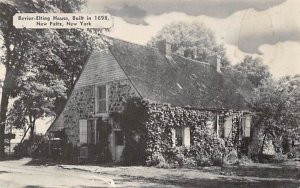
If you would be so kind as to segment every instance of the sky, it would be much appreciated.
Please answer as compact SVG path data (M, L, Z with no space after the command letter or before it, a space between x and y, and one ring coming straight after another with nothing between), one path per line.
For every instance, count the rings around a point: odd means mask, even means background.
M228 58L234 64L241 62L245 55L251 55L263 58L264 64L268 65L272 74L277 78L288 75L300 74L300 0L294 0L210 0L159 0L154 1L136 0L104 0L100 1L94 0L89 0L85 12L106 12L111 13L114 17L114 27L107 35L140 44L145 44L165 25L176 21L193 22L201 22L215 32L217 40L225 45Z
M88 0L87 7L82 11L88 13L93 13L108 12L114 16L114 27L107 35L135 43L142 44L146 44L161 28L167 24L178 21L193 22L201 22L215 32L217 41L224 44L227 55L232 64L240 63L245 55L251 55L263 58L263 63L269 66L271 72L276 79L282 76L300 74L300 0L199 0L100 0ZM50 123L49 119L40 121L37 132L44 132ZM3 79L5 72L4 66L0 65L0 79Z

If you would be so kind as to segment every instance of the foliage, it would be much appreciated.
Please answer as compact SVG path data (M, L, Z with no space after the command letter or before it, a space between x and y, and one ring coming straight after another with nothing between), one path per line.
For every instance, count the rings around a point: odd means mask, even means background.
M253 163L253 162L248 156L244 155L243 154L239 160L239 164L244 165L245 165Z
M213 131L206 128L196 127L195 129L194 138L194 142L191 148L191 151L192 155L196 157L196 162L197 160L198 165L202 166L207 164L218 165L222 165L223 156L225 153L225 143L223 139L217 138L217 137Z
M109 147L109 139L108 139L111 133L111 127L109 123L105 121L102 120L102 118L98 118L97 121L97 130L99 130L99 140L97 145L91 147L91 151L93 151L94 151L95 159L98 162L107 162L111 160L111 155ZM94 150L93 149L93 147L95 147Z
M14 149L14 155L19 158L24 157L40 158L44 158L48 157L48 148L49 150L48 140L42 135L34 135L34 136L29 138L29 139L24 140L24 142L18 144Z
M278 153L276 153L270 160L270 162L275 163L281 163L287 161L288 157L286 154Z
M275 141L284 135L289 135L292 137L296 134L295 130L299 127L300 119L299 113L300 113L299 101L300 97L300 83L298 77L286 77L276 81L274 81L269 79L263 82L262 85L257 88L251 102L251 106L253 110L257 112L256 115L257 116L256 121L252 126L262 132L262 143L260 146L260 153L262 156L264 146L267 140L270 139Z
M71 143L64 143L62 149L62 156L58 159L62 158L61 159L67 162L77 162L78 150L78 148Z
M97 163L105 163L110 162L112 158L111 153L107 149L109 148L104 147L104 145L100 143L95 144L97 145L93 144L89 144L88 146L88 150L89 154L88 153L89 160L90 160Z
M286 155L289 157L287 158L300 158L300 147L294 147L292 148L291 149Z
M179 54L186 57L190 57L197 60L203 61L207 61L207 57L213 54L218 54L221 58L221 63L226 66L229 65L229 61L225 58L225 50L223 46L217 44L214 34L210 29L206 27L201 23L196 22L192 23L179 22L175 22L168 25L162 28L160 32L148 42L148 45L155 46L157 41L165 39L172 44L172 52Z
M112 113L111 116L115 122L121 125L121 128L124 133L125 137L125 147L123 152L122 157L124 164L128 165L139 164L145 164L146 155L144 151L146 147L146 130L144 124L146 117L145 107L142 103L137 97L128 99L123 113Z
M223 139L216 138L213 130L207 128L206 124L208 120L213 120L216 114L209 111L178 107L174 107L168 104L157 104L144 99L132 98L126 104L125 110L121 113L116 114L116 113L110 115L116 121L120 122L121 127L125 134L125 148L123 152L123 159L126 164L144 164L145 160L148 166L168 167L176 167L185 166L189 167L201 165L221 165L223 156L225 152L225 143ZM192 145L190 148L182 147L175 147L172 141L172 128L189 126L191 129Z
M33 134L36 120L48 116L53 116L55 115L52 110L54 107L54 103L57 96L65 97L65 88L62 81L57 81L53 75L45 71L36 74L26 76L23 81L23 85L20 91L18 98L14 101L13 106L10 110L8 114L8 124L10 124L16 128L31 127L31 137Z
M267 66L265 65L263 65L262 60L259 58L254 58L251 56L246 56L241 63L234 66L232 67L235 69L242 72L252 83L255 87L256 87L260 86L263 82L265 80L271 77L271 73L269 71Z
M223 159L224 164L229 165L238 165L240 162L238 158L238 154L236 150L233 150L228 153L228 154L224 156L224 161Z
M20 100L17 104L23 103L27 100L24 94L24 90L28 89L28 84L32 85L41 84L50 87L50 83L45 82L47 78L52 78L51 74L56 76L53 80L58 80L62 81L66 87L67 96L72 89L82 67L91 49L90 43L95 37L89 37L80 30L70 29L72 30L56 30L46 29L42 30L22 29L16 29L13 25L13 17L15 13L22 12L72 12L77 11L85 4L85 0L78 0L72 1L68 0L52 1L13 0L9 1L0 2L0 34L3 41L2 51L4 52L1 61L7 70L3 82L0 112L0 158L4 153L4 142L3 137L7 115L9 99L14 98ZM65 98L60 95L51 98L55 98L54 105L47 105L46 109L51 106L51 111L57 114L61 111ZM38 73L45 73L50 76L44 79L39 79L40 74L35 78L35 82L31 84L31 81L24 79L30 75ZM20 122L24 124L24 116L29 116L23 114ZM59 82L51 84L57 86L62 84ZM22 108L28 108L28 104L23 104ZM19 115L22 111L19 109L15 109ZM73 59L65 58L69 56Z

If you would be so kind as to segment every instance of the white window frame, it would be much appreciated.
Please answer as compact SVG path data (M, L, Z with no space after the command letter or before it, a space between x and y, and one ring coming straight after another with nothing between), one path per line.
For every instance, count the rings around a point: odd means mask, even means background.
M95 88L95 113L96 115L105 116L108 114L108 101L109 103L108 96L108 85L104 84L102 85L96 85ZM102 87L104 87L105 85L106 93L106 108L105 112L98 112L98 99L99 89L97 88Z
M171 130L172 136L172 143L173 147L179 147L183 146L186 147L190 147L191 139L190 131L190 127L176 127ZM180 145L177 145L177 139L176 132L179 131L181 132L181 135L182 141Z

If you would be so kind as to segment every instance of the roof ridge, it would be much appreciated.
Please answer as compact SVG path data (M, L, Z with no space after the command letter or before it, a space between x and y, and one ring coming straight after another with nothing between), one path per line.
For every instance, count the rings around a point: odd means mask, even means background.
M113 37L105 35L106 34L100 34L103 35L105 37L109 38L113 40L118 40L123 42L130 43L130 44L144 47L154 49L158 51L159 51L159 49L155 47L144 45L136 43L129 41L127 41L123 39Z
M147 48L153 49L159 51L159 49L155 47L144 45L136 43L129 41L127 41L123 39L112 37L104 34L100 34L103 36L109 38L113 40L118 40L123 42L128 43L132 45L141 46ZM211 65L207 62L201 61L185 57L179 54L172 52L171 55L174 55L179 57L193 62L202 64L207 65ZM238 73L242 73L241 71L237 70L232 67L225 66L221 66L221 69L225 69L234 71Z
M197 60L188 58L181 55L179 54L173 53L171 54L187 60L197 63L208 65L211 65L209 63Z

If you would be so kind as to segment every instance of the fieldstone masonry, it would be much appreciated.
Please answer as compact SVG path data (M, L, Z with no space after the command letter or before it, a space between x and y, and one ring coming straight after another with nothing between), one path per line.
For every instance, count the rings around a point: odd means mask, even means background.
M73 93L71 95L63 112L63 123L67 134L69 139L72 143L76 145L79 141L79 119L88 119L95 114L95 85L90 86L86 86L74 89ZM124 108L127 99L131 97L137 96L137 92L135 90L132 86L129 80L123 80L119 81L115 81L107 84L108 86L108 113L115 112L121 112Z
M121 80L123 81L114 82L110 85L109 96L109 112L120 112L124 110L125 104L127 99L129 98L138 96L136 91L135 90L132 86L129 80Z
M79 120L82 119L88 119L88 115L94 114L95 106L95 91L94 86L86 86L84 87L78 88L74 90L70 97L63 113L64 124L69 140L73 142L73 144L75 144L80 141L79 140Z

